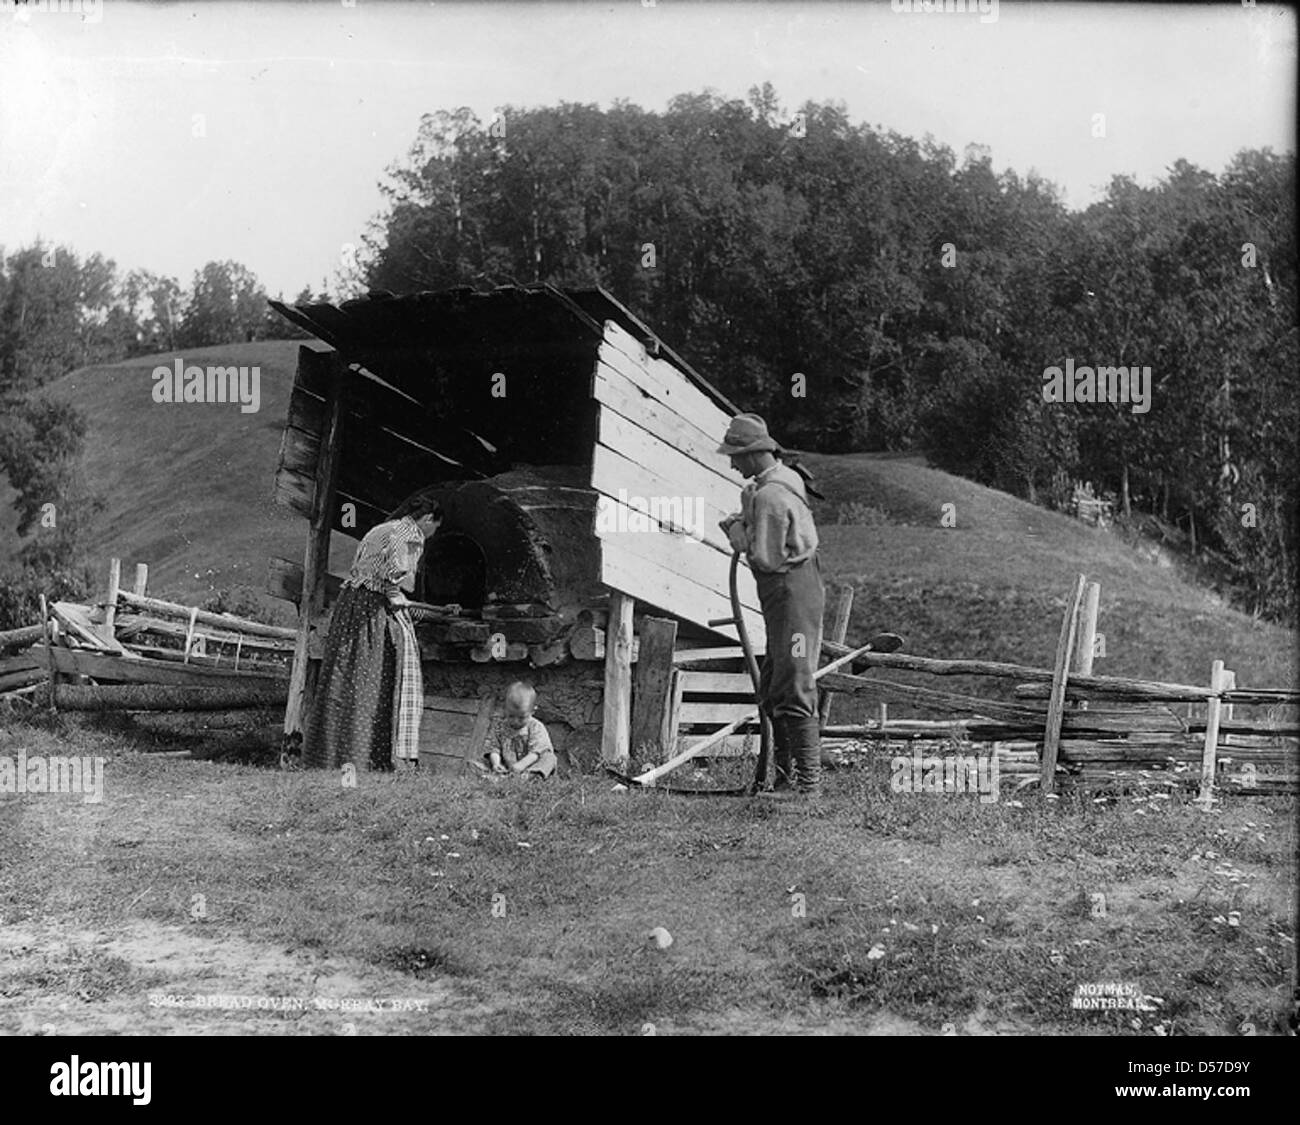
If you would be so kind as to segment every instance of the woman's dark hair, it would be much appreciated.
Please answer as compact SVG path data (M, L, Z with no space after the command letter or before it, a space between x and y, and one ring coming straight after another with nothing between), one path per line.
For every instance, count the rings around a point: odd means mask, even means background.
M401 503L390 515L389 519L399 519L405 517L415 520L431 515L440 521L444 518L442 507L438 500L431 496L422 493L418 493Z

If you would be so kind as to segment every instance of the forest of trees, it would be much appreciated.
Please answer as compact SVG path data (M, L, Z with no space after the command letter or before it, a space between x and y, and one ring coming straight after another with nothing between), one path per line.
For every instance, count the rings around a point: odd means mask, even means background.
M946 147L849 122L842 106L809 103L787 114L768 85L739 102L707 93L678 96L661 114L626 103L509 109L485 124L466 109L426 115L406 159L389 170L389 205L367 242L365 276L370 287L395 291L520 282L604 285L744 408L780 417L782 439L794 446L825 451L922 449L941 467L1039 502L1061 506L1080 480L1112 493L1123 512L1147 511L1186 532L1194 551L1215 553L1227 565L1248 609L1281 619L1295 616L1300 366L1297 344L1294 155L1243 151L1218 175L1179 161L1153 186L1116 176L1102 200L1080 212L1067 211L1054 187L1034 174L994 173L987 152L971 145L960 160ZM1126 405L1044 402L1044 370L1069 360L1082 365L1151 367L1150 412L1136 414Z
M537 281L607 287L742 407L780 418L780 438L791 446L826 451L923 450L938 467L1060 508L1080 480L1112 494L1124 514L1146 513L1182 530L1194 551L1220 559L1247 609L1279 619L1295 620L1300 426L1293 156L1245 150L1218 174L1179 161L1150 187L1116 176L1101 201L1073 213L1041 176L994 172L987 152L972 144L964 153L849 121L841 105L809 103L790 114L767 85L736 101L710 93L679 95L660 113L620 101L607 110L580 104L506 110L486 124L466 109L425 115L407 157L388 171L388 206L375 222L357 278L334 278L336 287L399 291ZM183 290L176 279L41 245L0 255L0 468L19 491L20 533L30 527L41 500L66 488L84 426L74 409L45 401L40 387L77 366L212 344L303 335L269 310L259 281L238 262L208 262ZM1044 370L1065 364L1151 367L1151 408L1044 402ZM295 302L328 299L304 288Z

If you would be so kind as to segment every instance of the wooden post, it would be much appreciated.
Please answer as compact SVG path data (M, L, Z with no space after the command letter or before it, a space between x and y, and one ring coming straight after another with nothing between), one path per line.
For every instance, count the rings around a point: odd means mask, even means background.
M184 663L188 663L189 661L194 640L194 634L198 611L198 607L194 606L191 611L184 644Z
M1093 582L1087 584L1078 630L1078 639L1075 651L1073 674L1091 675L1093 671L1100 589L1099 583Z
M115 641L115 618L121 575L121 559L113 556L110 560L108 576L104 599L105 611L104 621L99 631L105 640L111 643Z
M1207 811L1212 806L1217 764L1217 743L1222 706L1218 693L1224 689L1225 673L1223 660L1215 660L1212 665L1210 689L1211 694L1207 698L1207 720L1202 760L1201 785L1198 801Z
M1060 735L1071 656L1075 645L1079 612L1084 592L1086 577L1081 573L1077 578L1071 595L1067 600L1066 609L1059 636L1045 728L1040 775L1040 786L1043 793L1053 793L1055 771L1059 747Z
M1224 691L1228 691L1235 690L1236 686L1235 671L1229 669L1225 669L1223 675L1223 681L1222 686ZM1233 718L1233 704L1229 702L1222 704L1221 713L1221 720L1231 722Z
M831 630L831 639L835 642L841 644L845 642L854 596L854 586L846 584L839 587L837 602ZM822 692L819 709L820 726L824 727L829 724L834 693Z
M669 695L664 710L659 740L659 744L664 748L662 761L676 755L681 703L684 692L685 678L682 670L674 669L670 679Z
M617 591L611 591L609 607L609 621L606 638L602 741L602 758L605 763L619 767L625 766L629 757L631 680L631 660L634 598Z
M141 597L145 597L148 577L148 565L145 563L137 563L135 573L133 588L133 594Z
M661 743L665 713L671 698L671 684L677 627L677 623L670 619L646 617L641 624L639 653L633 680L630 750L639 754L645 744L656 747L656 761L667 756Z
M322 433L317 465L309 534L304 556L302 593L299 605L299 620L284 723L284 734L288 736L300 730L307 699L308 650L312 625L322 607L335 503L336 487L341 450L345 389L345 369L335 356L336 362L330 374L326 405L327 414Z
M1087 584L1078 627L1078 638L1074 653L1073 674L1080 675L1091 675L1093 670L1100 588L1099 583L1093 582ZM1089 703L1085 700L1077 704L1078 710L1086 710Z
M43 593L39 595L39 605L41 617L41 622L49 669L49 687L47 701L49 707L53 709L55 705L56 687L58 680L58 674L55 663L54 652L55 635L50 618L46 599Z

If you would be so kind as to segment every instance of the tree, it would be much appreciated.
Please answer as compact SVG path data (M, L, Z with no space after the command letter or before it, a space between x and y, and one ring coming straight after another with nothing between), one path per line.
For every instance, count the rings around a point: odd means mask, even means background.
M231 261L218 262L212 261L195 273L190 290L186 295L177 338L181 347L197 347L260 339L265 323L266 293L254 275L241 264Z

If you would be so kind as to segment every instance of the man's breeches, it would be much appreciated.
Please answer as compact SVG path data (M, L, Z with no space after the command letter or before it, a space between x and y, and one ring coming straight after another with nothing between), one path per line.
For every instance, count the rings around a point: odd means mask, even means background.
M818 700L814 674L819 662L825 594L816 555L785 573L754 573L766 627L767 645L760 675L760 698L763 709L771 718L810 718L818 715Z

